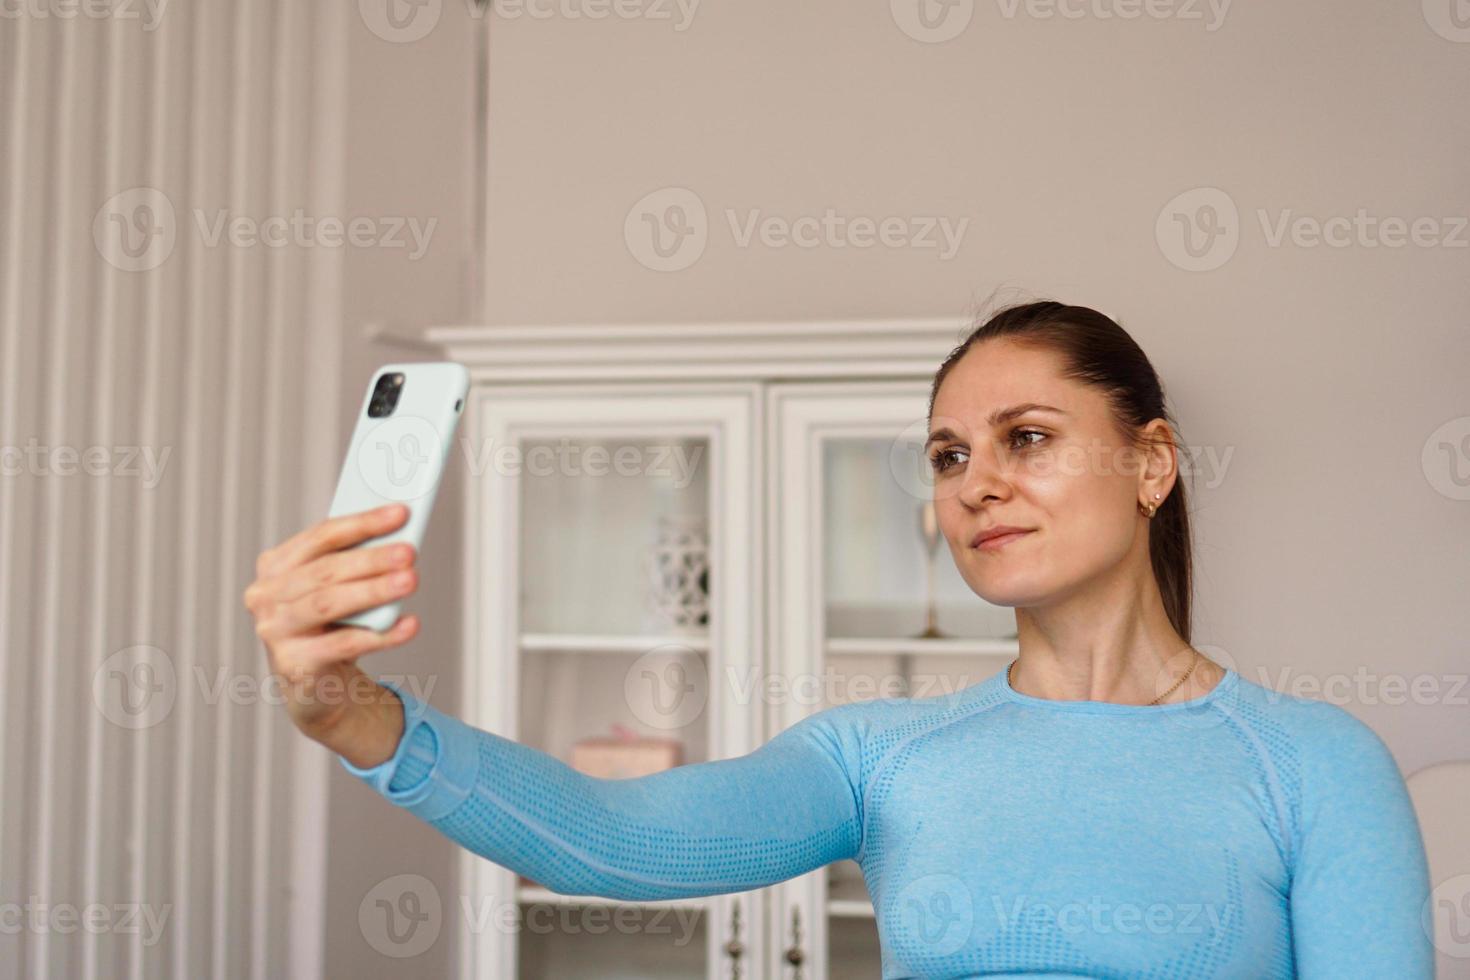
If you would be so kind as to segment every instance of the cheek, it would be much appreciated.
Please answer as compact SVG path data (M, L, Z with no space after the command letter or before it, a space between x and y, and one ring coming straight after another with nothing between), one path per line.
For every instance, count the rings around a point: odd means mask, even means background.
M1133 484L1125 477L1095 473L1090 471L1029 475L1017 485L1018 493L1028 501L1048 533L1042 543L1049 552L1049 563L1055 571L1087 571L1120 559L1130 548L1135 530L1128 517L1126 500Z
M933 501L937 520L941 537L957 552L963 551L968 544L966 534L973 535L974 518L968 514L967 509L958 501L957 496L951 493L947 496L936 495Z
M973 591L988 601L1001 606L1034 605L1115 565L1127 556L1136 530L1129 521L1126 500L1132 484L1115 476L1088 472L1048 472L1020 475L1011 483L1012 497L1003 517L1041 527L1043 533L1012 557L982 554L969 547L969 538L955 539L975 525L974 516L955 500L936 500L936 512L959 571Z

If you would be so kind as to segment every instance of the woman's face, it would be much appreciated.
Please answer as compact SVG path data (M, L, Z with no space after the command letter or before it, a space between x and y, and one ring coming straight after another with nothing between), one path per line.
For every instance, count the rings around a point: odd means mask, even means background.
M935 397L926 451L932 463L933 491L938 522L962 577L976 594L994 604L1005 606L1044 606L1062 600L1128 561L1147 561L1146 525L1137 504L1162 488L1145 487L1140 471L1142 460L1114 428L1106 401L1096 388L1061 378L1059 357L1051 351L1002 339L974 346L953 365ZM1032 529L992 549L973 546L975 535L998 524ZM1015 415L995 416L1028 403L1057 409L1031 408Z

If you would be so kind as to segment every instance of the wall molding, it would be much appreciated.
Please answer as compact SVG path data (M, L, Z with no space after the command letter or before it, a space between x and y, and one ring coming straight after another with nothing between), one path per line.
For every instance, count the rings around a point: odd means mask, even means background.
M968 332L969 321L955 318L610 324L508 325L446 325L430 327L421 335L451 359L466 364L475 382L560 382L589 380L830 378L834 377L901 378L930 375Z

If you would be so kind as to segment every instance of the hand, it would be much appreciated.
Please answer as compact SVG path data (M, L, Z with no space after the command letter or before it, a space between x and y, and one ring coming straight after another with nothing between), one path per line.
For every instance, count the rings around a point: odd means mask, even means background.
M369 678L354 662L364 654L401 645L419 632L418 616L403 616L385 633L354 626L333 625L336 620L412 593L418 585L415 549L405 542L355 549L352 545L392 531L407 521L408 509L401 503L372 510L323 520L259 555L256 580L245 589L242 601L256 620L256 633L265 644L271 669L281 686L290 718L302 732L360 766L373 766L392 756L403 733L403 705L392 691Z

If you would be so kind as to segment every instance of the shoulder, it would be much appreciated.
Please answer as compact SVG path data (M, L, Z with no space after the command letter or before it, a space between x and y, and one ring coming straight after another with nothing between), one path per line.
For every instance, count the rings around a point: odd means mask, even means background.
M1387 864L1402 871L1420 873L1422 853L1416 817L1403 775L1389 746L1371 726L1337 703L1275 691L1241 678L1239 696L1229 705L1242 723L1242 737L1264 747L1271 779L1278 779L1287 805L1286 857L1294 879L1305 868L1308 880L1335 861L1359 862L1363 853L1375 853Z
M999 702L991 679L968 687L927 696L874 698L829 706L802 719L777 737L801 738L817 742L842 761L855 785L865 782L894 748L914 737Z
M1275 691L1242 679L1239 702L1241 712L1296 789L1305 818L1324 803L1354 805L1373 800L1388 801L1406 797L1405 780L1390 747L1372 727L1345 707L1333 702Z
M1247 719L1271 735L1286 739L1299 758L1304 770L1366 772L1386 765L1398 773L1391 751L1375 730L1348 709L1334 702L1276 691L1241 677L1239 700Z

